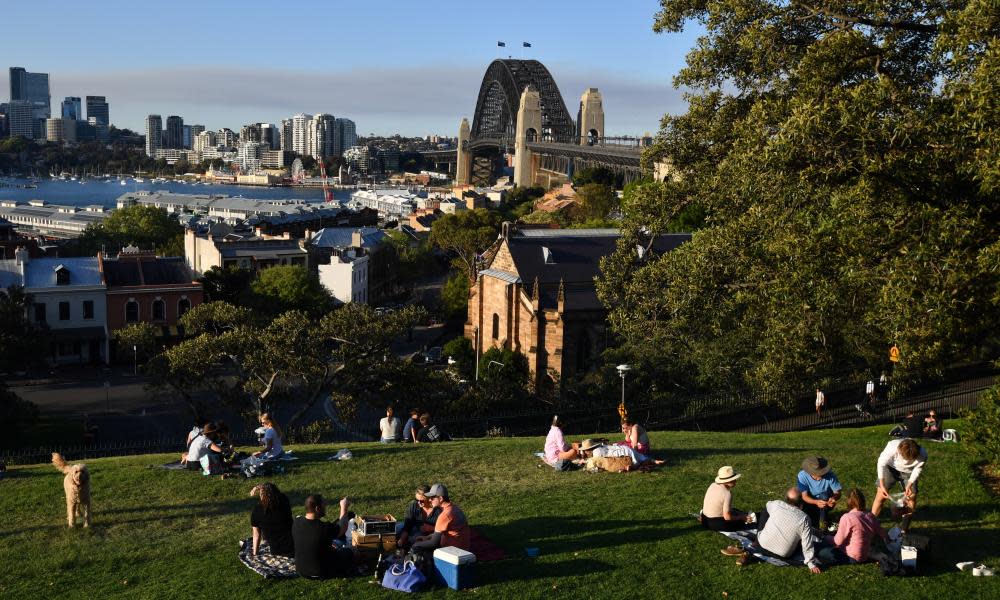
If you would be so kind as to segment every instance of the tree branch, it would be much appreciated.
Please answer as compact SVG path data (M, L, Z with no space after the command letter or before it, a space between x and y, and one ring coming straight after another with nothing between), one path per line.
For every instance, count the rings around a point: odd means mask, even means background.
M802 3L802 6L808 10L814 17L825 17L833 21L839 21L843 23L868 26L877 28L910 31L924 33L938 33L939 25L935 23L924 23L907 20L901 20L873 19L837 12L827 7Z

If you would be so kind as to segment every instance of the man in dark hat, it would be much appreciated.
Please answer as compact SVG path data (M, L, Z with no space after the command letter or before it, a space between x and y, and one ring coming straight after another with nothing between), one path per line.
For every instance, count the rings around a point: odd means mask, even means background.
M812 526L825 530L830 520L830 513L841 496L841 484L825 458L820 456L809 456L802 462L802 469L797 476L797 488L801 494L803 505L802 509L809 517Z

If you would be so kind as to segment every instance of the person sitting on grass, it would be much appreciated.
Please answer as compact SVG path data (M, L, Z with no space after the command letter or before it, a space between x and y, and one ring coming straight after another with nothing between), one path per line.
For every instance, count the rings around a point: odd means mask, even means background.
M186 454L182 455L181 462L190 468L201 468L201 459L213 451L221 456L223 449L216 441L217 428L214 423L207 423L200 434L193 439Z
M417 407L410 410L410 416L403 426L402 437L402 441L406 443L413 443L417 442L417 437L420 427L419 420L421 412Z
M449 438L443 433L437 425L431 423L431 418L430 413L424 412L419 419L420 428L417 434L416 441L419 443L428 443L445 441Z
M573 461L579 458L579 443L568 444L565 440L562 431L563 423L558 416L554 416L550 430L546 438L544 449L544 461L558 471L567 471L575 468Z
M935 410L931 409L928 415L924 418L924 422L922 435L924 438L941 440L943 433L941 422L938 418Z
M922 448L913 439L890 440L877 460L878 488L873 504L872 512L877 518L880 514L883 503L890 499L890 491L898 483L904 488L904 506L894 516L902 516L900 530L905 533L908 529L916 506L918 488L917 483L927 459L926 449Z
M704 497L702 510L699 519L703 528L714 531L739 531L749 529L748 514L732 507L732 490L742 475L728 465L720 468L713 482L708 488ZM739 554L743 550L738 548L736 552L722 552L726 554Z
M250 497L259 496L259 502L255 505L251 514L252 540L252 555L257 557L262 541L266 542L272 555L293 556L295 548L292 533L293 520L289 500L279 489L275 484L268 482L256 486L250 490Z
M254 453L253 457L261 457L265 459L274 459L280 457L284 452L281 439L281 434L279 429L268 412L260 413L259 420L260 424L263 429L263 450Z
M398 546L408 550L412 538L432 533L437 519L441 512L440 506L436 508L432 506L432 501L427 495L431 487L422 483L415 491L415 499L410 502L406 509L403 523L400 526L398 538Z
M431 499L432 508L440 508L440 514L436 517L433 533L415 538L412 547L413 551L432 553L435 548L452 546L468 551L471 545L471 531L466 516L459 506L451 502L447 489L443 484L435 483L425 495Z
M800 547L805 562L812 573L817 574L821 572L819 560L816 555L817 545L822 541L815 537L807 515L802 510L802 496L796 486L788 489L784 500L774 500L766 503L766 510L756 515L758 530L756 545L763 553L781 559L790 558ZM736 564L742 566L753 560L752 555L745 551L740 553Z
M585 439L579 446L578 450L579 458L584 459L594 458L598 461L588 461L588 469L593 464L598 467L607 470L617 470L621 472L647 468L662 465L665 461L656 459L641 453L628 446L619 444L609 445L602 440ZM602 460L608 458L628 458L628 467L623 469L608 469L601 465L607 462Z
M618 443L630 448L643 455L649 456L651 450L648 435L645 429L640 425L636 421L633 417L626 416L622 420L622 430L625 436L625 441Z
M333 545L334 540L343 537L346 532L349 518L347 511L350 501L345 497L340 500L340 515L337 523L329 523L322 520L326 513L326 507L322 495L314 494L307 497L305 503L305 516L296 518L292 526L292 534L294 545L295 566L298 573L304 577L322 579L351 575L357 556L354 550Z
M380 442L386 444L399 442L399 419L394 417L394 410L391 405L386 408L386 417L382 418L379 423L380 433Z
M830 521L830 513L840 499L842 487L836 474L832 471L828 462L824 457L816 456L809 456L802 462L802 469L797 476L797 488L802 494L804 512L808 515L813 526L825 530Z
M873 540L877 535L886 541L888 537L876 516L868 511L864 494L860 489L854 488L849 492L847 503L850 510L841 516L835 536L827 538L827 543L831 544L834 548L845 555L845 562L852 564L868 562L871 558L871 545Z
M195 424L188 434L185 443L185 447L190 447L191 442L199 435L201 434L205 426L208 424L209 420L200 416L195 420Z
M923 434L924 424L924 420L921 416L915 415L912 411L907 413L902 423L894 427L889 433L890 437L903 438L920 438Z

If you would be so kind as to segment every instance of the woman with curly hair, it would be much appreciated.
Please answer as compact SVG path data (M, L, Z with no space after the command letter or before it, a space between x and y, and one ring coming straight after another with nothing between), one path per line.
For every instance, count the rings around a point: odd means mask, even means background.
M267 482L254 487L250 492L251 496L259 495L259 502L254 508L251 515L252 537L252 555L257 556L262 539L267 543L271 554L289 556L294 556L294 544L291 531L293 521L288 498L273 483Z

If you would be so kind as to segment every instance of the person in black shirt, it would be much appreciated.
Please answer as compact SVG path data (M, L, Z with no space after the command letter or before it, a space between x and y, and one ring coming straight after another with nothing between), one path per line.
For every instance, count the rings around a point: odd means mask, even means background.
M415 499L409 503L405 511L404 522L398 538L398 546L408 550L410 538L432 532L437 518L441 511L440 507L431 507L431 501L426 495L430 488L427 484L422 484L415 490ZM430 526L429 530L425 531L424 526Z
M923 436L923 431L924 421L923 417L910 412L906 416L902 423L891 430L889 435L892 437L915 438L919 438Z
M288 498L273 484L268 482L254 487L250 492L250 496L259 495L260 500L251 513L252 539L252 555L257 556L261 540L267 542L271 554L289 556L294 555L294 545L292 537L292 516Z
M340 500L340 517L338 523L329 523L322 520L326 513L324 501L320 494L308 496L305 502L306 516L295 518L292 528L296 571L302 576L312 578L326 578L350 575L355 561L355 552L348 548L337 548L333 546L334 539L340 538L346 531L348 523L347 507L351 504L346 497Z

